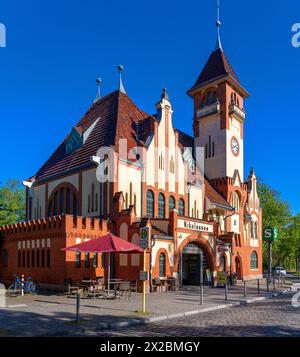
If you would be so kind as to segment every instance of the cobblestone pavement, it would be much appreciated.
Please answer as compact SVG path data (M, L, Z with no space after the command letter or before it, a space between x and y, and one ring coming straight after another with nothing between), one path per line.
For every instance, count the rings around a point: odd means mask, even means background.
M291 300L293 293L289 293L272 299L222 310L203 313L184 318L173 319L150 324L116 330L98 331L90 332L91 335L104 336L145 336L149 337L168 336L230 336L235 337L240 336L245 337L250 336L255 337L266 336L264 337L279 336L300 336L300 308L296 309L292 307Z

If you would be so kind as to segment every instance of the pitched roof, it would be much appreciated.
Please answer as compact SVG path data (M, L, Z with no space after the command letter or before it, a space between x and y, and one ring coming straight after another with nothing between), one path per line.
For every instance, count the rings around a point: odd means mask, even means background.
M224 208L232 209L231 205L225 200L223 196L216 191L211 185L207 179L205 177L204 181L205 185L205 195L209 200L211 202L214 204L224 206Z
M229 75L236 81L239 83L239 80L228 60L223 50L219 48L217 50L213 51L208 60L197 80L192 88L192 89L197 87L204 83L212 80L217 78Z
M65 144L69 134L64 140L53 154L39 170L35 176L37 181L46 179L53 176L63 174L69 171L75 170L80 167L91 165L90 157L96 154L100 147L108 146L115 146L117 151L120 138L127 138L128 150L136 145L136 130L135 123L150 116L138 108L127 95L119 91L115 91L95 102L75 126L78 131L84 132L94 123L96 124L84 143L80 148L66 155Z

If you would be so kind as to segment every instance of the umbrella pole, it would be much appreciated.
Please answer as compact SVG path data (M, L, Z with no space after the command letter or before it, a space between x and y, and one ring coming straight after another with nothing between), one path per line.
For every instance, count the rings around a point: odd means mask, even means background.
M108 296L109 298L110 290L110 257L111 253L109 252L108 267Z

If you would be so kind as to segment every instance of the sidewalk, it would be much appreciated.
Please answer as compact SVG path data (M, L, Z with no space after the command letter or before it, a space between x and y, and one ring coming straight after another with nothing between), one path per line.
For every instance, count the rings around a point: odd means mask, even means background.
M142 301L142 294L133 294L130 300L123 296L121 300L87 299L80 299L80 322L75 324L76 299L56 294L46 293L36 296L27 296L15 298L7 298L6 308L0 308L0 336L66 336L73 334L91 331L129 326L136 324L142 324L170 318L181 317L253 302L275 296L290 289L288 282L285 286L276 286L276 290L271 286L268 294L265 285L261 283L259 295L257 292L257 284L247 282L247 296L244 297L243 285L229 287L228 299L226 302L224 289L204 287L204 304L200 306L200 294L199 287L191 287L184 290L175 292L146 294L146 307L147 313L143 315L140 313Z

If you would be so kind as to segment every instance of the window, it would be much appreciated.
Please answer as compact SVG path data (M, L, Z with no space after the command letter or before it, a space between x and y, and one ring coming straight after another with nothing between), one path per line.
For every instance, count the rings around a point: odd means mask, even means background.
M22 267L25 268L25 251L23 251L22 254Z
M239 210L239 197L237 193L235 192L233 192L232 197L232 205L234 208L237 213Z
M184 200L181 197L178 202L178 211L179 215L180 215L184 216L185 206Z
M49 200L48 211L48 217L65 214L72 214L77 215L77 197L75 192L76 191L69 188L67 188L67 189L63 187L53 192ZM72 199L73 197L73 203L72 201L71 203ZM72 213L72 209L73 207L73 211Z
M173 156L171 156L169 168L170 173L173 173L174 175L175 171L175 164Z
M225 272L226 272L226 259L225 255L222 255L221 261L222 271Z
M50 249L47 249L47 268L50 268L51 262L51 254Z
M37 250L36 253L36 266L39 267L40 265L40 250Z
M258 267L258 257L256 252L254 250L251 255L251 269L257 269Z
M93 268L97 268L98 266L98 253L93 253Z
M45 266L45 251L43 248L41 251L41 267L44 268Z
M165 259L166 261L165 256L165 254L164 253L160 253L159 260L159 276L161 277L165 277L166 275L166 269L165 264L166 266L165 262L166 264Z
M58 191L56 191L54 195L54 209L53 214L55 217L58 213Z
M75 259L75 266L76 268L80 268L81 266L81 254L80 252L76 252Z
M254 236L252 237L257 238L258 238L258 229L257 222L254 222Z
M88 214L91 210L91 209L90 206L91 208L90 201L90 195L88 195Z
M98 212L98 193L96 193L95 198L95 211Z
M67 209L66 213L69 214L71 213L71 191L68 187L67 192Z
M218 99L215 91L210 91L206 93L206 94L202 99L201 104L201 108L208 106L214 103L217 103Z
M153 218L154 216L154 193L150 190L148 190L147 193L147 217Z
M95 208L95 189L94 184L92 184L91 191L91 211L94 212Z
M27 268L31 267L30 266L30 252L28 249L27 254Z
M77 216L78 209L77 200L77 195L76 197L75 193L73 193L73 215L76 216Z
M18 254L18 266L20 269L21 265L21 252L19 249Z
M165 196L161 193L159 193L158 198L158 217L161 218L165 218Z
M32 250L31 255L31 264L34 269L35 266L35 252L36 251Z
M60 191L60 215L64 214L65 212L65 190L63 187Z
M169 196L169 210L170 212L174 210L175 208L175 198L173 196Z
M84 263L85 268L89 268L89 261L90 257L89 252L86 252L85 255L85 265Z
M8 251L5 249L4 248L2 255L2 266L6 268L7 266L8 268Z

